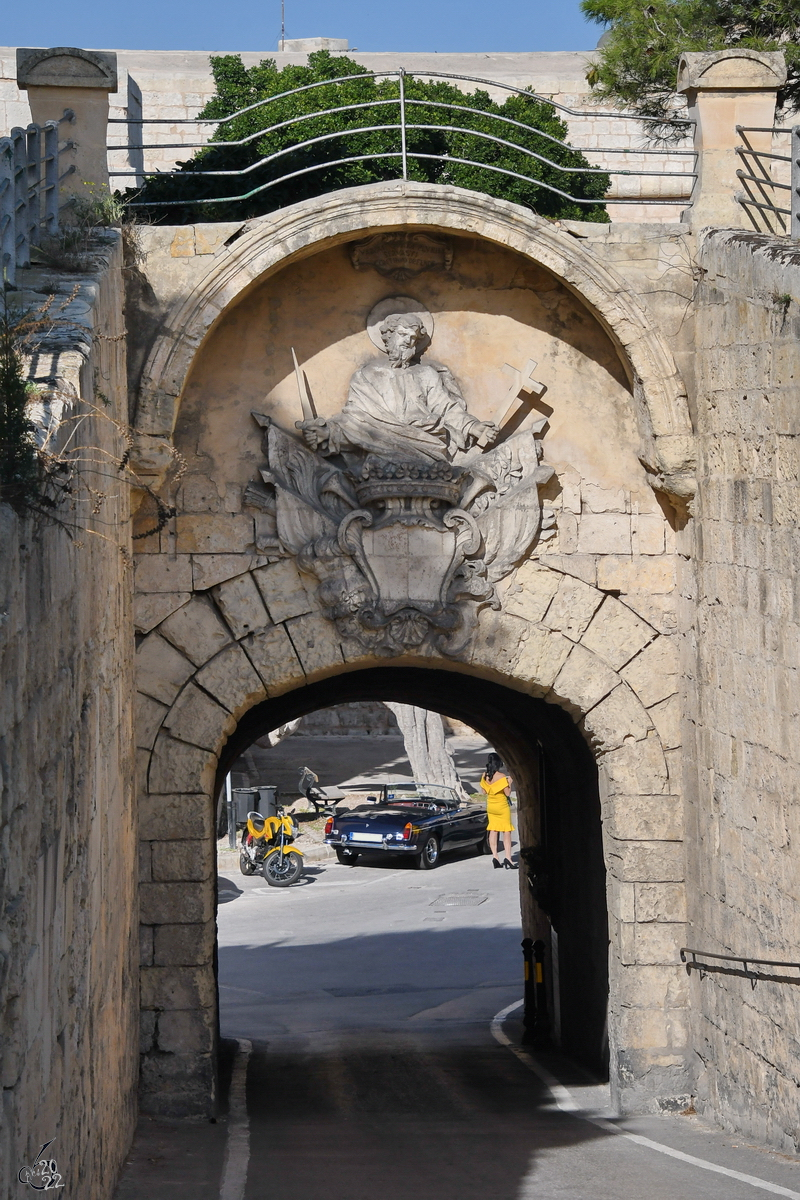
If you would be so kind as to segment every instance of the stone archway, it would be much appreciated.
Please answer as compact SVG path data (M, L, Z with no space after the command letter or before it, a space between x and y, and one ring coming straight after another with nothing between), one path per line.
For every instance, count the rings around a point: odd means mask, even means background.
M415 664L420 671L448 671L478 689L483 681L542 699L567 711L594 750L599 772L611 948L612 1073L627 1108L647 1107L684 1093L685 1007L671 986L683 915L683 869L680 786L667 760L677 741L674 725L676 670L673 644L619 600L554 571L549 594L525 615L484 613L467 663L429 659ZM260 704L297 698L310 684L376 667L374 658L344 660L327 622L306 602L307 610L237 637L233 631L252 619L251 588L276 609L287 596L284 566L280 574L238 577L239 606L227 599L224 614L211 597L196 597L145 638L139 649L140 745L143 792L140 815L144 870L141 886L143 935L144 1105L158 1112L205 1111L213 1094L216 997L213 964L214 941L213 814L219 756L239 723ZM547 625L547 613L567 604L574 612L579 595L585 617L566 633Z
M337 192L249 222L215 259L213 267L185 298L177 299L150 353L141 380L135 422L137 471L146 479L159 483L171 460L163 445L172 438L183 388L195 355L222 313L268 275L309 253L377 231L414 228L471 233L519 252L553 273L581 298L616 342L630 379L640 439L639 456L653 474L653 485L682 501L693 494L694 447L686 392L668 345L622 277L556 225L512 203L456 188L399 181Z
M691 489L691 430L685 398L667 347L630 289L569 234L509 204L453 189L394 183L337 194L254 222L220 257L202 284L176 307L150 358L137 417L139 454L154 483L162 477L166 445L173 436L191 461L173 525L140 542L137 570L140 825L142 844L143 1103L151 1112L206 1112L213 1103L215 1037L213 803L219 762L262 704L294 705L327 680L351 680L370 671L436 673L476 693L490 687L569 717L597 763L608 913L611 1073L623 1105L631 1111L680 1102L687 1090L685 994L674 979L684 914L675 537L651 489L684 499ZM261 462L251 408L268 429L290 421L280 378L263 401L263 354L250 337L257 315L282 309L275 344L292 346L304 319L283 302L301 278L306 289L332 271L330 249L366 233L399 228L458 232L483 259L483 283L470 291L469 319L480 337L502 341L508 327L529 329L517 308L495 299L495 260L512 257L546 271L558 313L536 309L562 403L557 479L549 495L558 538L544 546L528 541L509 558L494 593L473 594L473 622L463 643L446 651L434 642L365 648L333 614L300 551L277 538L273 514L245 512L245 493ZM320 379L342 381L367 351L362 315L386 290L386 279L367 285L350 269L326 292L331 321L321 329ZM577 404L586 388L595 389L610 430L603 470L592 474L598 429ZM459 309L452 303L450 353L457 358ZM259 368L237 375L242 360L260 354ZM453 297L439 289L442 313ZM568 403L570 371L579 380Z

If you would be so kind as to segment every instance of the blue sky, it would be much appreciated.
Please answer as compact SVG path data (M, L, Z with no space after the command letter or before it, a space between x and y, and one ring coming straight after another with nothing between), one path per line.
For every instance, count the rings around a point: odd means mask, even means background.
M428 0L424 4L390 3L386 0L341 0L335 5L325 0L286 0L286 37L341 36L363 51L486 51L589 50L595 45L602 28L584 21L577 0ZM92 48L270 51L276 48L280 32L280 0L137 0L123 5L119 0L40 0L35 4L9 4L2 25L2 41L11 46L75 45Z

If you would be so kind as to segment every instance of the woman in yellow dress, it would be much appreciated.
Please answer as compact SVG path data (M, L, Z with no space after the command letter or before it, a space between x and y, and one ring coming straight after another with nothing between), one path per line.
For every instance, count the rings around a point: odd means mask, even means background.
M512 830L511 813L509 799L512 781L504 772L504 764L497 754L491 753L488 757L485 771L479 784L487 795L488 833L494 868L518 869L511 859L511 836ZM503 833L503 841L505 858L502 864L498 857L498 833Z

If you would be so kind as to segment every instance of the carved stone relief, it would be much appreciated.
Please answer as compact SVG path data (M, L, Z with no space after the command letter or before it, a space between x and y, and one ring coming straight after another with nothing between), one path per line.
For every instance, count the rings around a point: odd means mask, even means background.
M263 486L251 484L246 497L251 506L274 512L275 530L282 551L294 556L300 569L315 578L321 609L344 637L379 655L391 656L428 647L456 655L468 641L480 606L500 607L495 586L554 529L554 513L543 508L540 492L554 471L542 463L546 417L524 430L510 433L523 394L540 395L545 389L532 378L533 360L515 375L499 425L481 421L470 414L454 376L446 366L421 357L433 337L433 318L423 305L409 297L392 297L378 303L367 318L368 333L384 354L355 370L342 411L326 419L317 416L307 379L295 364L304 419L296 423L303 440L280 429L266 414L252 413L264 431L263 446L268 466L260 472Z
M352 245L350 253L353 266L357 271L371 267L381 274L403 282L423 272L432 270L447 271L451 270L453 254L451 242L422 233L396 232L376 235Z

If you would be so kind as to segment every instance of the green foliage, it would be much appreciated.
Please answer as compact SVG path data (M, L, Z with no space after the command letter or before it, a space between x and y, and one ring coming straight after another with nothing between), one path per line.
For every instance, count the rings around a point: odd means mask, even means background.
M787 58L788 81L779 96L779 104L795 108L800 106L800 4L797 0L654 0L644 5L637 0L582 0L581 8L587 17L609 27L609 32L587 77L597 97L621 103L640 115L669 119L672 112L678 62L681 52L723 50L730 47L744 47L761 51L782 50ZM669 127L665 125L660 134L669 137Z
M126 198L144 201L179 199L186 202L177 208L150 208L150 217L171 223L204 220L231 220L260 215L304 199L345 188L401 177L400 143L399 114L399 80L379 78L349 58L320 51L309 55L308 65L278 69L273 59L247 69L235 54L211 58L217 93L200 115L219 120L251 105L255 108L219 126L211 140L222 144L202 150L172 178L150 177L140 195L130 189ZM417 128L408 128L408 177L414 180L460 186L516 202L546 217L608 221L602 199L608 187L608 175L587 173L590 164L579 152L559 144L568 132L551 105L526 95L514 95L499 105L482 89L466 95L448 82L403 78L410 120ZM532 176L575 197L599 201L588 205L576 204L530 182ZM252 193L246 200L198 205L198 199L244 195ZM197 171L242 171L248 174L198 177ZM322 85L287 97L281 93L313 84ZM477 136L479 132L509 142L511 146ZM496 119L500 116L522 123L524 128ZM293 178L264 187L289 173ZM448 131L447 125L458 126L467 132ZM345 112L335 110L356 105L362 106ZM346 133L368 126L368 132ZM297 145L317 138L315 145ZM482 165L458 162L466 158Z
M28 415L29 385L26 380L16 331L5 303L0 311L0 500L10 504L19 512L24 512L38 499L40 486L39 465L34 426Z

